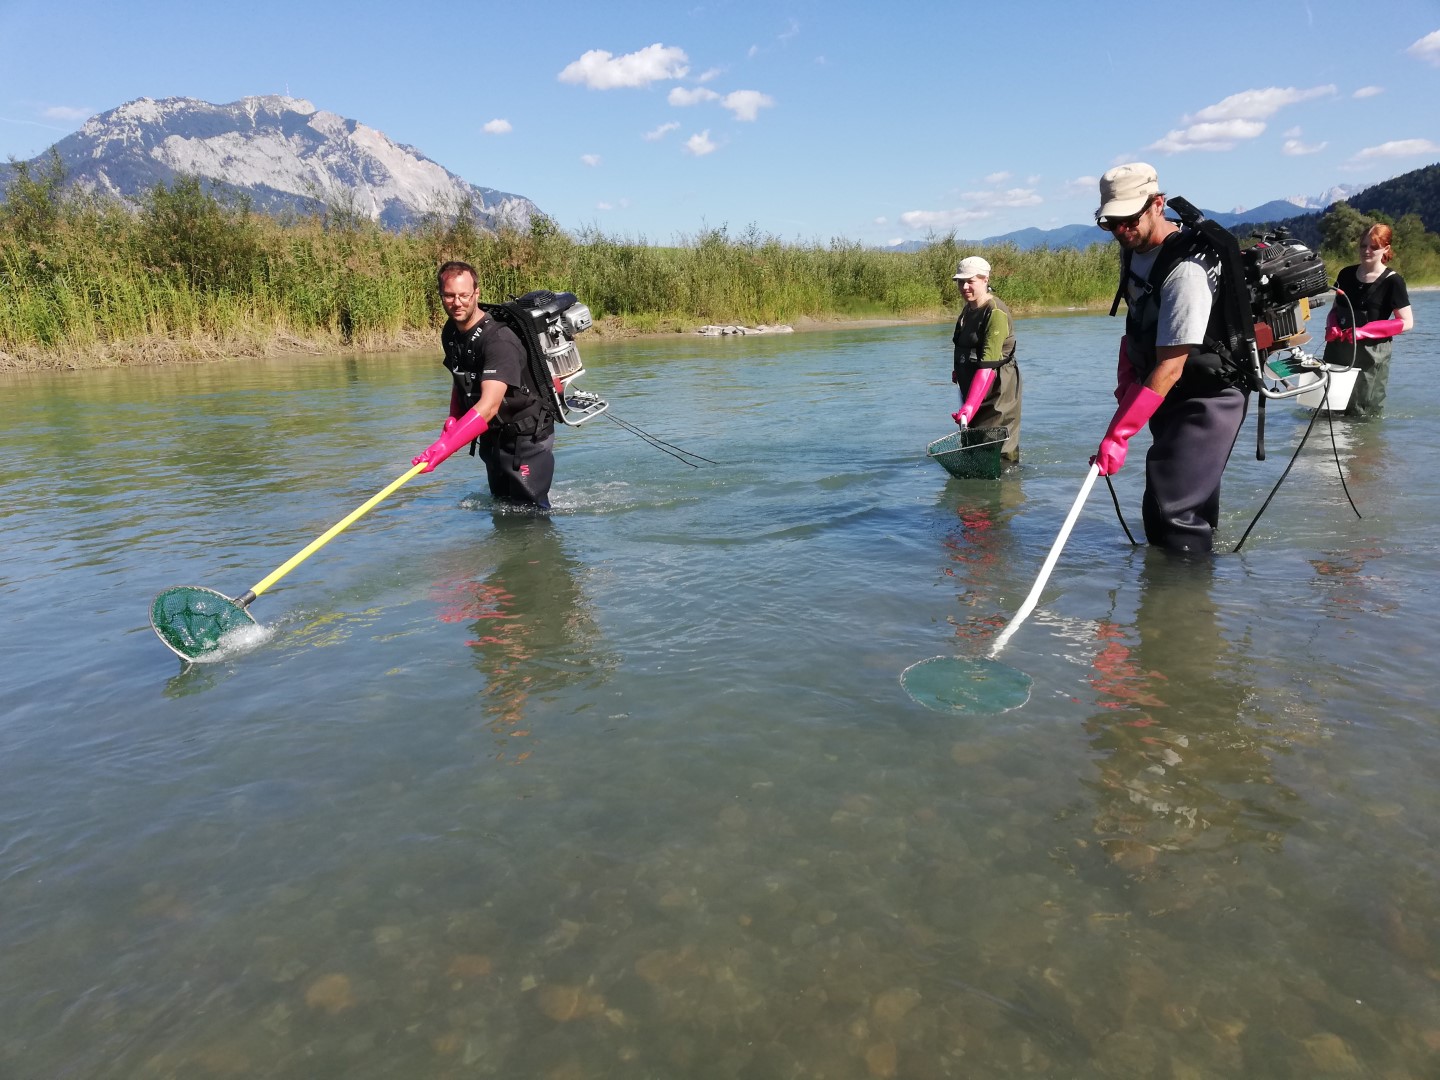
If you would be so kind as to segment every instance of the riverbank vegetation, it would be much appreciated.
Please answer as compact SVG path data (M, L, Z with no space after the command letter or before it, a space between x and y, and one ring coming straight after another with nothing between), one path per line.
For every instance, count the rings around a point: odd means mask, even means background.
M393 349L431 345L445 316L437 303L433 270L446 259L462 258L479 268L481 296L495 301L538 288L572 291L592 309L602 333L685 331L707 323L769 324L807 320L946 318L960 302L951 276L961 255L982 254L992 263L994 289L1018 312L1096 307L1108 303L1114 289L1117 262L1114 247L1022 251L1012 246L986 248L939 236L917 251L883 251L840 240L825 243L782 240L752 227L741 233L708 227L667 247L614 237L591 228L572 236L540 216L525 231L480 232L467 206L431 215L417 229L394 234L343 208L315 218L281 220L254 212L245 202L222 201L192 177L152 189L138 211L68 190L58 157L43 164L17 163L0 210L0 368L66 367L263 354L294 350Z

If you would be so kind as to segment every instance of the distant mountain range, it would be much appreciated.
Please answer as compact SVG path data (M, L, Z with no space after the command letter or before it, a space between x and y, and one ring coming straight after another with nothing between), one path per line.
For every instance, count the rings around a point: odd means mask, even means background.
M1418 217L1425 230L1432 233L1440 232L1440 164L1432 164L1372 185L1348 196L1345 200L1349 206L1363 215L1383 214L1396 222L1411 214ZM1317 248L1322 240L1320 223L1323 211L1315 210L1304 214L1255 224L1256 228L1268 229L1283 225L1295 239Z
M1302 196L1273 200L1250 209L1230 212L1203 210L1205 216L1233 231L1244 225L1277 222L1291 218L1310 210L1319 211L1364 189L1358 186L1339 185L1318 196ZM1091 223L1062 226L1050 229L1028 228L988 237L972 242L982 246L1014 245L1022 251L1043 247L1056 248L1081 248L1110 240L1110 235ZM892 250L918 250L926 247L929 241L908 241Z
M493 231L504 224L524 227L539 208L523 196L476 186L453 174L411 146L396 143L376 129L317 108L308 101L280 96L260 96L220 105L188 98L138 99L96 116L53 147L65 167L67 183L135 205L158 183L171 184L177 175L199 176L216 193L243 193L260 212L309 214L339 208L396 230L413 224L429 212L453 213L468 197L478 224ZM0 166L0 183L6 179L10 166ZM39 168L48 152L31 162Z

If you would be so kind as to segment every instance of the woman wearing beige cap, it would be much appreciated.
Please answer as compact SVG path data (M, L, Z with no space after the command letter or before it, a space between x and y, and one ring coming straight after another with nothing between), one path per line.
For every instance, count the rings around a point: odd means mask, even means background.
M1007 306L989 291L990 265L983 257L971 256L962 259L954 277L965 301L952 338L955 347L952 380L960 389L961 409L951 416L961 427L1005 427L1007 431L1001 458L1012 463L1019 461L1019 435L1021 415L1021 376L1015 358L1013 319Z

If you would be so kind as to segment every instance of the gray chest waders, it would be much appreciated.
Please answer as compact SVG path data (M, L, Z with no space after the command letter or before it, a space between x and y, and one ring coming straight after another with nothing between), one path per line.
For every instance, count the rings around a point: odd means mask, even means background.
M1146 485L1142 503L1144 527L1148 542L1172 551L1200 553L1213 551L1213 535L1218 522L1221 478L1247 412L1248 395L1239 388L1228 388L1207 396L1176 396L1173 390L1149 423L1154 440L1146 459Z

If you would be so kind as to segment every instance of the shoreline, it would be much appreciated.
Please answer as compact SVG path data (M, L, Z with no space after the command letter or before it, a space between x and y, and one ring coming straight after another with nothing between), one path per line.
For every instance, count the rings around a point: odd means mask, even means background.
M165 339L95 344L62 350L40 349L19 356L0 349L0 375L174 365L195 365L247 360L335 354L369 355L430 349L438 344L439 328L424 331L408 330L389 337L371 337L357 343L322 337L307 338L285 333L181 341ZM955 317L944 310L903 317L802 317L787 323L797 333L849 328L860 329L938 323ZM638 338L699 338L695 329L662 328L651 330L627 326L617 317L596 321L592 331L596 339L610 341Z
M406 330L394 335L347 342L335 337L302 337L282 331L268 334L237 335L224 339L164 339L93 344L64 350L37 349L17 355L0 349L0 376L55 371L73 371L182 364L191 365L330 354L368 355L426 350L436 346L439 328L431 330ZM786 323L797 333L844 329L863 329L944 323L956 318L956 311L942 308L903 316L801 316ZM609 341L633 338L691 338L699 336L694 327L680 328L679 320L663 320L657 329L644 329L625 324L624 318L613 316L597 320L592 331L596 339ZM1016 319L1062 317L1102 313L1108 309L1108 300L1089 305L1017 308ZM1440 285L1410 286L1410 292L1440 292Z

